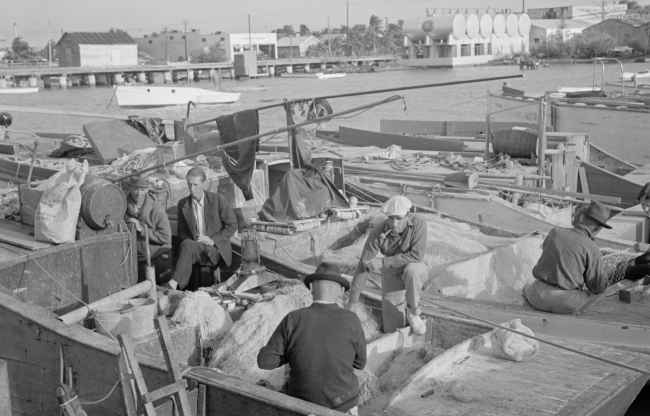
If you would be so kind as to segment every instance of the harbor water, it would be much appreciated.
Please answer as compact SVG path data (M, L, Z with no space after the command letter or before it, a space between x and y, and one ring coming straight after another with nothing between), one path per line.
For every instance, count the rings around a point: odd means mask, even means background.
M263 78L237 81L223 80L223 89L239 87L266 86L266 91L243 91L239 102L227 105L200 105L191 109L191 119L205 119L247 109L261 107L285 99L308 98L353 92L405 86L520 74L524 74L525 78L506 80L512 87L532 91L552 91L559 86L588 87L592 85L594 66L586 64L573 65L556 65L536 70L520 70L518 66L483 66L442 69L414 69L352 74L340 79L324 80L311 79ZM361 122L382 119L400 119L454 121L484 120L486 109L486 95L488 90L496 91L501 88L503 81L495 81L431 88L336 99L330 101L335 112L383 99L395 94L402 94L405 98L404 102L398 101L369 110L355 117L335 120L325 127L329 129L335 125L353 125ZM179 106L145 109L125 109L119 107L112 87L75 87L64 89L41 89L38 93L0 96L1 105L20 106L84 112L157 117L165 119L182 119L186 116L187 106ZM82 133L82 124L100 120L96 119L13 112L13 129L37 132ZM287 124L281 107L261 112L261 132ZM617 65L606 65L606 82L619 82L621 68ZM643 71L648 68L648 63L630 63L624 65L627 72ZM213 89L212 82L190 83L190 86ZM599 84L601 71L599 66L596 78ZM183 86L187 84L180 83L173 85Z

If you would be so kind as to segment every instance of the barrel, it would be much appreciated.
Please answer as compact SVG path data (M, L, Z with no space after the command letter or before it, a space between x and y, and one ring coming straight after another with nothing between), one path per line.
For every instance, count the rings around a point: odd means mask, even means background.
M134 339L145 337L154 332L154 319L157 313L157 309L158 309L156 300L152 299L130 299L127 303L134 307L132 318L131 337Z
M118 186L103 179L90 175L86 175L85 180L80 189L82 196L80 215L88 226L93 229L104 229L109 225L108 222L115 224L123 219L126 209L126 199L123 192Z
M474 39L478 37L480 29L480 22L479 17L475 14L469 14L466 18L466 34L469 39Z
M530 158L532 153L537 154L537 142L539 134L537 130L522 128L513 128L511 129L499 130L493 133L492 144L493 151L495 155L502 153L506 154L513 158Z
M115 303L113 304L104 305L93 309L96 331L101 334L110 337L117 337L118 334L125 333L131 335L132 324L133 306L123 303Z
M497 14L494 16L493 23L493 30L496 37L499 38L503 37L506 31L506 17L502 14Z
M509 37L514 37L518 34L519 28L519 19L516 15L511 13L507 16L506 21L506 32Z

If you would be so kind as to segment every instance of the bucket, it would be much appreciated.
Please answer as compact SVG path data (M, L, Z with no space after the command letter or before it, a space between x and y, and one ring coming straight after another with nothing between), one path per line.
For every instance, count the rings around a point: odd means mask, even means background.
M132 299L127 302L134 307L132 318L132 322L131 337L134 339L145 337L153 332L154 332L154 320L157 310L157 302L153 299Z
M530 158L532 153L537 154L537 142L539 134L537 130L522 128L514 128L510 129L494 131L492 143L493 150L495 155L502 153L509 155L512 158Z
M125 333L131 336L132 322L132 317L134 309L132 305L121 303L115 303L97 307L93 310L96 328L97 332L103 335L117 337L118 334Z

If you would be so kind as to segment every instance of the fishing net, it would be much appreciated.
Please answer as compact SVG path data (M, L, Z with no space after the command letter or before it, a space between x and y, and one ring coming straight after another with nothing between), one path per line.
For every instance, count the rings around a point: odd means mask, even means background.
M180 324L192 326L196 328L199 337L204 348L216 346L233 327L233 322L228 313L216 302L211 297L207 292L196 291L198 292L187 292L181 299L172 318L172 320Z
M429 277L424 286L425 292L453 296L457 296L509 303L521 303L520 292L526 282L533 280L532 269L541 255L541 244L543 240L540 236L533 236L517 238L499 237L484 234L469 224L457 222L432 214L424 214L427 224L427 246L424 261L429 267ZM353 244L338 250L328 250L323 255L323 261L337 264L343 273L352 274L358 264L368 232ZM370 220L371 227L382 225L386 217L379 213ZM368 273L368 279L378 287L381 283L381 276L376 273ZM478 257L489 252L494 254L477 259L475 264L461 263ZM454 264L461 264L455 269L449 269Z
M378 371L379 387L381 392L391 394L402 386L406 380L420 369L427 363L445 350L436 348L430 343L416 343L415 345L405 348L397 348L393 353L390 359L383 363Z
M301 283L288 286L280 290L272 300L265 302L258 302L244 313L221 343L219 349L214 352L209 364L210 367L217 368L230 375L236 376L246 381L255 383L259 380L264 379L277 390L283 386L286 378L287 369L283 367L272 370L262 370L257 365L257 356L261 348L266 345L272 334L283 318L290 312L311 305L312 301L311 292ZM367 339L376 337L379 333L378 324L367 306L363 305L355 311L359 317ZM343 306L345 301L341 300L338 305Z
M608 276L608 287L624 280L626 270L630 266L634 265L638 253L632 253L628 251L619 251L608 248L601 248L600 250L603 257L603 262L605 266L615 266L616 268L612 276Z

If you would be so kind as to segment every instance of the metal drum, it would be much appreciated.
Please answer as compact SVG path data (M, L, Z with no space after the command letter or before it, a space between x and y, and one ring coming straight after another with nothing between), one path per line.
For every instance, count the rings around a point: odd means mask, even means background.
M495 155L502 153L506 154L513 158L530 158L532 153L537 154L537 142L539 134L537 130L517 128L500 130L493 133L492 144L493 150Z
M126 199L124 194L120 188L116 185L103 179L90 175L86 175L85 180L80 189L82 196L80 215L89 227L93 229L103 229L112 224L116 224L123 219L126 211Z

